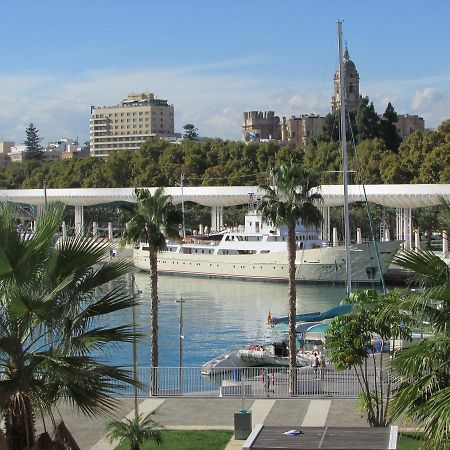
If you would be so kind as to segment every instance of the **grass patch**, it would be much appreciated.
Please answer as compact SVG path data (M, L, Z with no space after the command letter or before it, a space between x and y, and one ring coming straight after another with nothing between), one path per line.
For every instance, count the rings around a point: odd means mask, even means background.
M233 434L233 431L223 430L162 430L163 442L161 446L157 446L154 442L148 441L141 445L141 450L148 450L152 449L169 450L223 450L230 440ZM129 450L129 445L125 444L116 447L116 450Z
M421 447L422 442L420 439L420 435L415 434L411 433L407 433L403 434L400 434L398 441L397 449L400 450L419 450Z

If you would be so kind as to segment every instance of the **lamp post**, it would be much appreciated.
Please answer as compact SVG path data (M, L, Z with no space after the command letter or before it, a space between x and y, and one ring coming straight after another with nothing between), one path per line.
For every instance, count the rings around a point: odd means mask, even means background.
M44 177L43 183L44 195L45 208L46 210L48 205L47 196L47 181Z
M181 394L183 390L183 342L184 338L183 327L183 303L186 301L181 298L176 300L177 301L175 302L180 304L179 322L179 388Z
M180 179L180 183L176 183L175 181L175 184L181 187L181 195L182 215L182 227L183 239L187 238L186 237L185 218L184 198L184 189L183 191L184 185L184 174L181 174Z

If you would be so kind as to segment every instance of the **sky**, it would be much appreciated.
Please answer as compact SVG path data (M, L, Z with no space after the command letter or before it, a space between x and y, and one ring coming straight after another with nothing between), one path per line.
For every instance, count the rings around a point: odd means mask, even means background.
M36 126L44 143L66 137L87 141L89 136L90 106L116 105L131 92L151 92L175 106L175 131L182 131L183 124L194 123L201 136L240 139L244 111L273 109L278 116L329 113L337 60L336 19L343 19L343 35L360 76L360 94L370 96L378 113L383 113L389 100L399 113L417 114L424 117L426 127L434 128L450 116L450 2L446 0L346 1L306 0L190 0L127 0L79 0L75 2L23 0L19 2L5 2L2 6L2 37L0 41L0 139L22 143L29 122Z

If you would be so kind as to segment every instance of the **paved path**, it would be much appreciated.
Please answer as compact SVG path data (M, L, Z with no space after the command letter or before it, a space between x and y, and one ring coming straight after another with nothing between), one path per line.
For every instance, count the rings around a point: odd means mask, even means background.
M160 406L164 403L165 399L155 398L150 398L145 400L139 404L139 409L138 413L144 415L155 412ZM117 443L112 444L108 442L104 435L95 445L91 447L91 450L105 450L114 449ZM126 415L126 418L129 419L133 418L134 414L134 409Z
M311 400L304 418L302 422L302 426L309 427L324 427L326 422L331 405L331 400Z
M218 398L148 398L140 400L139 413L146 414L152 412L154 420L168 429L221 429L234 430L234 412L244 409L252 409L252 425L263 424L273 426L286 426L287 430L293 427L308 426L367 426L366 422L362 419L356 409L357 400L320 399L315 400L305 399L258 399L254 400L246 399L243 406L242 399ZM104 438L106 424L113 418L87 418L65 406L60 406L59 410L69 429L79 444L82 450L112 450L115 446L107 442ZM120 402L115 418L133 417L134 403L132 399L125 399ZM241 449L244 441L237 441L232 439L226 449L231 450Z

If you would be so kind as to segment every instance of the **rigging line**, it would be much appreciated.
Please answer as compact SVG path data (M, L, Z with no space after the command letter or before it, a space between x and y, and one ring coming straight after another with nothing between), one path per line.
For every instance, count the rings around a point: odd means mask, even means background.
M215 177L208 177L207 180L235 179L244 178L248 178L255 177L259 175L266 175L266 172L257 172L257 173L246 175L227 176ZM199 177L185 177L184 180L198 180L203 181L203 178Z
M330 66L331 55L334 54L333 49L334 48L336 44L336 40L333 33L333 37L334 38L330 39L330 45L327 53L327 57L326 61L325 70L323 74L321 85L321 89L320 89L318 98L316 106L316 110L319 110L323 92L324 92L325 80L328 74L329 64Z
M3 194L2 193L2 197L4 197L4 200L0 200L5 203L13 204L16 209L21 211L21 212L26 214L31 218L35 220L36 219L36 215L32 212L32 208L28 209L22 206L22 204L11 201L7 195Z
M380 256L377 242L376 237L374 230L371 211L370 205L368 201L364 180L364 176L362 172L359 160L355 138L349 115L348 114L348 118L351 135L352 143L354 149L355 159L357 170L363 190L365 201L366 208L368 216L369 224L371 235L373 241L377 259L377 263L380 274L380 281L381 279L383 293L386 293L387 291L385 283L384 274L382 270Z

